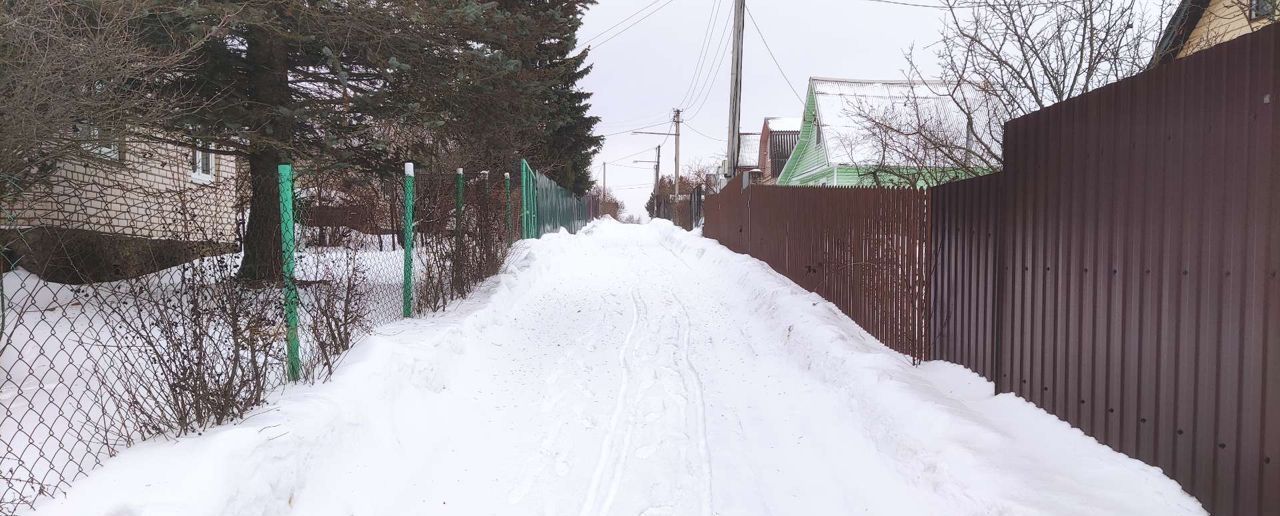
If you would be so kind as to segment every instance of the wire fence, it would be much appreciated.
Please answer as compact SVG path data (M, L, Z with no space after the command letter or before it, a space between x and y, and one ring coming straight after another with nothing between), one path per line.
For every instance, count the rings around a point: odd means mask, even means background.
M224 163L208 181L193 182L180 156L173 166L108 175L83 166L55 172L34 186L5 185L0 195L3 288L0 302L0 515L12 514L66 488L70 482L132 444L157 436L180 436L241 419L263 403L269 393L291 381L326 381L346 351L376 325L445 308L499 270L511 242L520 237L522 224L541 215L539 203L524 209L521 183L508 174L441 172L352 177L280 166L282 281L250 282L238 277L245 258L247 197L231 163ZM556 218L543 217L579 229L590 215L586 209ZM585 207L592 203L542 185L543 196L562 195Z

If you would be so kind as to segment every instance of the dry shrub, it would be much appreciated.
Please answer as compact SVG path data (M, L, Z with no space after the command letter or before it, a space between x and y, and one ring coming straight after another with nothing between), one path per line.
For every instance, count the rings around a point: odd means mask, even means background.
M102 383L115 386L122 379L128 384L107 390L127 426L147 435L181 435L239 419L263 403L269 389L281 383L283 348L282 295L277 288L256 288L235 279L236 260L229 255L199 260L156 274L126 280L98 289L101 307L114 307L107 316L111 323L105 330L112 338L103 340L114 365Z
M359 336L367 333L371 328L370 288L367 282L367 275L359 260L359 255L354 249L322 256L317 278L304 286L300 301L300 309L305 318L302 325L308 355L304 363L304 375L313 381L327 381L332 375L336 364Z

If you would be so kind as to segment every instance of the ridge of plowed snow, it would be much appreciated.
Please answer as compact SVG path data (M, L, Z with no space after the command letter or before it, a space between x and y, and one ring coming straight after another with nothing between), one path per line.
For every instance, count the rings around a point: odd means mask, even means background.
M934 362L913 368L907 358L883 347L826 301L798 287L762 263L661 221L639 226L598 220L576 236L563 233L516 243L502 273L448 314L386 326L352 351L330 384L292 387L247 421L176 441L147 443L128 450L74 485L66 497L43 501L38 514L115 515L639 514L643 515L996 514L1204 514L1201 506L1158 470L1113 451L1012 394L991 395L991 384L958 366Z

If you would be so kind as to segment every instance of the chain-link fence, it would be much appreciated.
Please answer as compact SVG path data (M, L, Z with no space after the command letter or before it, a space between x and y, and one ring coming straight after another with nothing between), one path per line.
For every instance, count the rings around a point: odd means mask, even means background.
M263 403L268 393L291 380L324 381L344 352L376 325L415 314L442 309L499 270L510 243L520 235L521 219L538 218L538 206L523 210L521 182L509 175L455 171L351 178L281 166L282 281L250 282L239 279L246 242L244 221L249 206L233 160L227 159L205 177L192 177L187 159L177 155L148 168L140 167L109 175L84 166L55 171L36 185L4 185L0 197L3 288L0 303L0 515L12 514L44 495L53 494L122 449L149 437L181 435L240 419Z

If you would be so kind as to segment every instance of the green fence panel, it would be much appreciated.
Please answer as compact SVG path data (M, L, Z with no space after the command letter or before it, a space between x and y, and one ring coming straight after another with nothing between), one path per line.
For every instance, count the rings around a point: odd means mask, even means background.
M588 199L576 196L547 177L536 172L525 159L520 161L523 210L522 211L522 238L538 238L546 233L557 232L561 227L572 233L578 233L589 221Z

